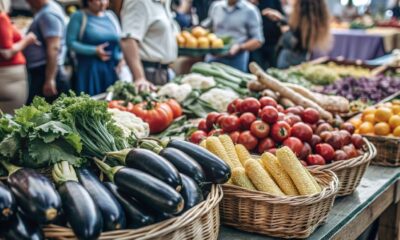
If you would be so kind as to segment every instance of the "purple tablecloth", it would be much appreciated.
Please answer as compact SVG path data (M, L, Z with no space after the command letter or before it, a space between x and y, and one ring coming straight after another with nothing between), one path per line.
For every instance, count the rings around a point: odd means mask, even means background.
M384 44L383 36L367 34L362 30L331 30L334 37L334 41L332 50L327 54L321 54L319 53L313 54L313 58L324 56L328 56L334 58L341 56L348 60L368 60L376 58L385 55Z

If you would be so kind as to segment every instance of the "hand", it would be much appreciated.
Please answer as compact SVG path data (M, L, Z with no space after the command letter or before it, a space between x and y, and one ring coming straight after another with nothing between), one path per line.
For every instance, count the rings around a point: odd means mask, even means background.
M138 92L147 92L154 91L156 89L154 85L150 82L144 78L142 78L134 81L134 84L137 89Z
M262 15L267 17L273 21L278 21L283 19L284 18L282 14L278 11L270 8L267 8L262 10Z
M123 58L122 61L121 59L115 68L115 72L118 74L120 74L122 70L122 66L123 68L126 64L125 60Z
M13 51L10 49L0 49L0 58L7 60L11 59L11 58L13 55Z
M105 51L105 48L109 46L109 43L107 42L102 44L101 44L96 47L96 53L99 58L103 61L108 61L110 58L110 54L111 56L110 52Z
M229 55L231 56L235 56L236 55L242 50L240 45L239 44L236 44L232 45L232 46L229 51Z
M33 32L29 32L25 37L26 42L27 40L27 45L35 44L39 46L41 45L40 41L38 41L37 37Z
M46 81L44 85L42 90L45 97L51 97L57 95L58 93L56 86L56 84L55 80L50 80L52 81Z

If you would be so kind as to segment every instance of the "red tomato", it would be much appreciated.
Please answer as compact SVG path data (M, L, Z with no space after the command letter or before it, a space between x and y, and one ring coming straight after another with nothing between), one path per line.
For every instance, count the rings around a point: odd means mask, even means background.
M281 121L279 121L273 125L271 131L271 135L272 139L276 142L282 142L287 138L290 136L291 127L290 126L287 122Z
M226 133L235 131L239 129L240 125L240 123L239 118L233 115L228 115L230 116L225 116L221 121L221 127Z
M205 119L201 119L198 124L197 128L200 130L207 132L210 130L207 126L206 121Z
M265 122L271 124L272 124L278 121L278 112L274 107L270 106L267 106L263 108L260 114L261 119Z
M269 125L264 122L260 120L256 120L251 124L250 131L256 137L261 139L266 137L269 135L270 129Z
M252 97L247 97L249 98L245 98L240 104L239 108L242 113L246 112L250 112L254 114L254 115L258 114L258 112L260 108L261 104L260 103L257 99Z
M258 142L257 138L252 135L250 131L245 131L241 133L238 140L238 143L243 145L250 151L254 149L257 146Z
M239 136L240 136L240 132L239 131L236 131L229 133L229 135L232 140L234 144L237 144Z
M199 130L198 130L194 132L193 132L190 137L190 142L197 144L198 144L204 139L207 137L207 133L203 131Z
M316 124L319 120L320 119L320 115L318 111L316 109L312 108L306 108L301 115L302 120L306 123L312 124Z
M264 108L266 106L271 106L275 108L279 105L277 103L273 98L265 96L259 99L260 105L261 103L261 108Z
M180 117L182 114L182 109L179 103L174 99L168 99L165 103L170 107L173 113L173 117L174 119Z
M212 112L208 114L206 118L206 122L208 129L212 129L216 123L217 119L220 115L220 114L216 112Z
M316 154L312 154L307 157L307 164L310 165L324 165L326 164L325 159L320 155Z
M298 122L292 126L291 133L291 135L298 138L304 142L310 142L312 138L313 132L311 128L311 127L304 123L300 122Z
M121 110L122 111L131 111L134 105L130 102L128 102L121 100L113 100L108 103L108 108L112 108Z
M149 124L151 134L152 133L158 133L164 130L172 123L173 119L173 114L171 108L167 104L163 103L149 103L143 102L133 106L132 111L135 115L141 118L141 119Z
M239 119L240 119L240 123L243 130L248 130L253 122L256 121L257 118L256 117L253 113L248 112L243 114L242 114Z
M295 137L289 137L283 141L283 145L288 147L297 155L295 156L300 156L302 150L304 145L303 144L301 140Z
M224 134L223 130L221 129L215 129L211 130L208 134L208 136L218 136Z
M275 146L276 146L274 141L270 138L266 138L262 140L259 143L258 148L258 152L261 154L270 149L275 148Z
M329 162L329 161L333 160L335 156L335 152L334 148L330 145L326 143L320 143L315 146L315 152L320 155L327 161Z

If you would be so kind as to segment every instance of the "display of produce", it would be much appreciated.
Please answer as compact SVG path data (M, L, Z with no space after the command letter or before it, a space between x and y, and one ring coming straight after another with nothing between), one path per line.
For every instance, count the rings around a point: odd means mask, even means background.
M183 31L177 36L177 40L179 47L190 48L200 48L204 49L213 48L222 48L224 47L224 43L223 39L219 38L215 34L211 33L206 29L200 26L196 26L198 27L194 27L191 31Z

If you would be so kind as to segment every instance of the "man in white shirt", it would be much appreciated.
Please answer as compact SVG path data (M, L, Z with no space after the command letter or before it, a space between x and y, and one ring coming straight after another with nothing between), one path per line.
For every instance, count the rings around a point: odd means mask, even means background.
M155 85L162 85L168 82L168 65L175 61L177 58L178 49L176 41L176 36L177 30L173 22L173 18L170 9L170 1L160 0L127 0L122 3L121 13L122 37L121 46L127 63L134 78L134 83L140 90L145 91L151 89Z

